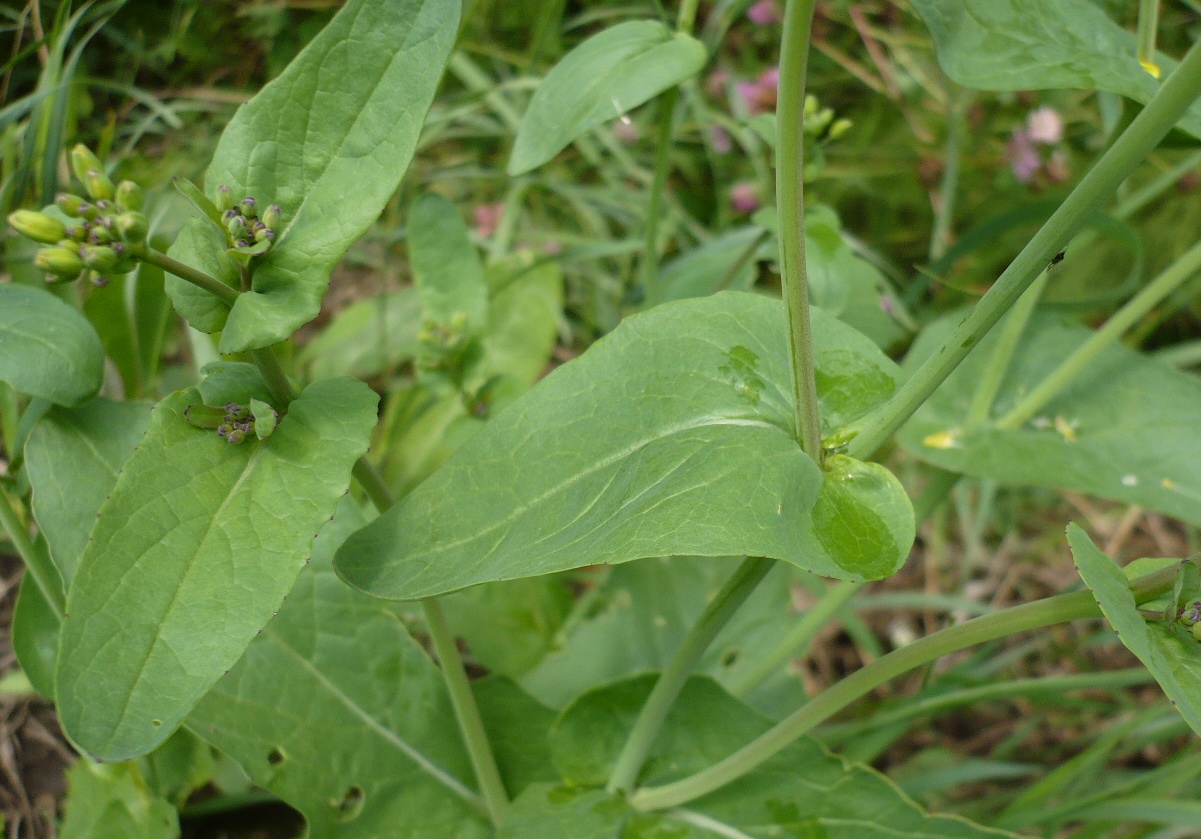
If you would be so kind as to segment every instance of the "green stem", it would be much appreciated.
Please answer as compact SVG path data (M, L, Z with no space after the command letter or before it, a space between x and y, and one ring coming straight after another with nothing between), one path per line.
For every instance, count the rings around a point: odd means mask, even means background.
M916 411L1045 268L1055 254L1061 250L1086 218L1157 145L1196 98L1201 88L1201 41L1192 47L1173 73L1167 78L1150 102L1087 174L945 342L914 373L883 408L857 424L858 435L850 442L849 454L862 460L869 457Z
M281 408L285 408L296 398L296 394L278 359L270 347L252 349L251 353L273 396L278 401Z
M1155 57L1158 24L1159 0L1140 0L1137 28L1137 58L1142 67L1155 78L1159 78L1161 72Z
M134 256L198 286L214 295L232 308L239 294L238 290L203 272L169 257L165 254L148 247L143 246L131 250Z
M493 826L499 826L507 806L507 795L473 695L463 663L441 605L437 599L422 600L427 625L437 654L455 713Z
M658 244L659 219L662 214L663 198L670 162L675 111L679 93L678 87L672 87L662 96L656 140L656 154L650 193L648 198L646 222L644 232L644 247L640 268L640 281L649 305L654 305L659 302L662 291L659 287L657 274L659 261Z
M65 594L61 576L46 551L38 549L30 538L28 531L18 515L7 492L0 487L0 522L29 573L59 621L63 620L65 607Z
M1201 270L1201 241L1194 245L1118 310L1106 323L1077 348L1015 406L997 422L998 427L1009 430L1018 428L1030 419L1065 388L1106 348L1180 286Z
M803 121L807 60L816 0L792 0L786 6L781 46L780 81L777 108L778 139L777 143L776 190L779 221L780 263L783 294L788 321L796 431L802 449L820 465L822 461L821 424L815 379L816 375L810 320L805 254L803 191Z
M677 17L677 31L687 34L692 34L699 5L699 0L681 0L680 6Z
M1086 590L1060 595L986 615L942 630L894 651L853 673L815 698L743 748L708 768L681 780L661 786L641 789L630 798L631 806L644 811L674 807L718 789L753 770L823 721L881 685L906 672L928 664L945 655L982 643L1017 633L1076 619L1100 616L1101 612L1091 592ZM1141 602L1171 589L1179 566L1175 565L1135 581L1131 587L1137 601Z
M961 159L963 107L948 81L947 132L944 149L944 165L938 193L938 202L928 251L929 261L933 262L941 258L947 250L954 214Z
M979 381L969 408L965 423L967 429L974 429L986 423L992 411L995 400L1019 346L1029 320L1037 306L1048 282L1049 272L1045 270L1022 295L1012 309L1001 331L992 355Z
M715 637L773 567L774 560L760 557L747 557L734 572L694 625L661 674L638 716L612 771L607 787L608 793L627 792L632 790L654 742L674 703L703 653Z

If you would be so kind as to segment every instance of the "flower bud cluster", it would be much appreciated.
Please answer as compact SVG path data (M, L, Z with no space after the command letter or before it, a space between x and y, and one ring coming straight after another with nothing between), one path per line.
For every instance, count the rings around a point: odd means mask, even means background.
M230 188L226 184L217 187L216 205L220 212L224 230L231 248L252 255L260 254L268 251L274 242L281 219L281 207L273 203L260 213L256 199L252 196L243 197L240 201L235 199Z
M230 444L240 444L253 435L264 438L274 426L279 417L278 412L265 403L252 400L252 404L260 416L256 416L252 409L235 402L228 402L222 407L211 407L201 404L189 405L184 412L184 420L194 427L215 430L217 434ZM256 421L265 420L272 427L266 433L260 429L256 430Z
M1192 602L1181 608L1178 620L1187 627L1195 640L1201 641L1201 600L1193 600Z
M130 180L115 185L104 172L100 160L81 143L70 152L72 169L85 188L89 200L71 193L59 193L53 206L40 211L19 210L9 215L8 222L18 233L48 246L40 249L34 258L35 265L46 272L46 281L53 283L75 281L86 276L99 286L105 285L110 278L131 272L138 263L131 250L144 244L148 231L148 221L142 213L143 197L141 189Z

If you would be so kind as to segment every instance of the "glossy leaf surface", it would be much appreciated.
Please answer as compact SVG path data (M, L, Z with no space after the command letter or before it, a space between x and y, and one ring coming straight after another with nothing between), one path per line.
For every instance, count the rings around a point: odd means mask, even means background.
M823 575L862 579L861 567L801 545L817 545L807 513L817 497L822 473L795 443L782 304L756 295L728 293L661 306L628 320L575 361L560 368L491 421L438 472L384 515L348 540L337 556L339 571L350 583L379 596L407 599L447 592L482 582L537 575L602 562L614 563L661 555L753 555L780 558ZM818 312L814 319L819 391L825 416L839 425L862 414L895 388L895 369L869 340Z
M702 43L657 21L627 21L608 28L580 43L559 61L539 85L520 124L508 166L509 175L518 175L544 164L584 132L620 116L699 72L708 57Z
M184 408L201 400L196 389L184 390L158 403L149 429L101 510L68 595L57 673L59 712L65 731L81 749L108 760L146 753L169 736L199 699L236 660L281 603L309 555L312 540L348 487L351 464L364 453L375 418L376 395L355 379L331 379L313 384L300 395L269 440L230 445L215 433L193 427L183 419Z
M33 511L40 530L45 535L55 564L69 587L95 521L95 514L116 483L121 469L143 437L149 424L152 408L149 403L119 402L97 398L76 409L55 408L48 412L33 428L26 443L25 451L27 468L33 491Z
M0 379L22 393L66 406L79 405L97 393L103 383L104 351L97 333L83 315L45 290L10 283L0 284Z
M1081 528L1074 524L1068 526L1067 534L1078 572L1095 597L1102 611L1124 645L1141 660L1192 729L1201 735L1201 646L1184 627L1169 629L1165 623L1148 621L1140 613L1130 589L1127 577L1114 561L1095 546Z
M312 564L305 569L279 614L252 643L242 659L199 704L188 719L188 726L238 762L253 780L304 813L312 836L334 836L345 839L461 837L471 839L490 835L483 815L462 797L471 794L472 773L439 672L422 647L411 639L390 604L353 591L338 579L329 563L334 547L363 522L353 504L343 502L333 522L319 535ZM552 720L549 712L504 680L488 679L475 684L477 699L505 780L514 796L533 780L544 780L549 760L546 733Z
M1135 36L1108 17L1099 5L1085 0L1058 0L1052 4L1036 0L914 0L914 5L934 37L940 65L954 82L969 87L994 90L1027 90L1057 88L1094 89L1111 92L1146 104L1160 85L1137 61ZM1201 137L1201 105L1193 104L1178 126ZM1178 63L1160 54L1156 59L1165 77Z
M260 207L280 204L284 226L270 252L256 259L252 291L239 297L225 324L220 347L222 353L267 346L288 337L297 327L316 316L332 270L350 245L375 221L406 170L457 31L458 4L424 0L351 0L275 80L239 109L223 133L205 179L206 194L215 196L218 185L228 185L236 196L254 196ZM196 265L213 273L213 263Z
M911 453L942 468L1008 484L1070 489L1155 509L1201 526L1201 427L1194 418L1201 416L1201 379L1120 345L1111 345L1025 426L1009 431L986 424L974 430L964 430L968 408L996 344L998 330L993 330L902 429L898 442ZM994 405L994 418L1002 415L1092 334L1087 328L1042 312L1030 321ZM954 325L957 315L927 327L904 362L908 369L934 350Z
M964 839L1011 836L952 817L927 815L883 776L866 767L845 764L809 738L802 738L758 769L715 792L664 813L638 813L594 787L605 780L639 710L654 683L654 676L642 676L594 689L581 697L559 717L551 736L555 761L567 786L534 785L515 803L501 833L502 839L552 839L556 828L577 819L588 828L581 835L618 839L664 836L699 839L716 835L757 839L779 836L820 837L827 839ZM653 784L674 780L709 766L767 729L771 722L728 695L710 679L695 677L687 683L655 743L641 780Z

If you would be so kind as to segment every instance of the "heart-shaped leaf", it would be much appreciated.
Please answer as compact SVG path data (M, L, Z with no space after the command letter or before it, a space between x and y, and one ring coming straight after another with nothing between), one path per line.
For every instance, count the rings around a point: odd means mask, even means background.
M544 164L584 132L620 116L699 72L708 57L702 43L657 21L627 21L608 28L577 45L556 64L539 85L520 124L508 166L509 175L520 175Z
M56 685L59 715L65 731L79 747L105 760L145 754L168 737L200 698L238 658L281 603L308 558L312 540L348 487L351 467L364 452L376 417L376 394L354 379L327 379L309 386L293 403L270 439L231 445L217 434L189 425L183 411L202 400L196 388L180 391L157 404L146 436L126 464L108 500L101 507L69 592L61 637Z
M77 406L97 394L103 382L104 351L97 333L83 315L45 290L10 283L0 284L0 378L19 392L66 406Z
M757 295L733 292L663 305L627 320L573 363L564 365L492 420L425 483L366 528L353 535L338 552L337 564L345 579L373 595L406 599L443 593L483 582L531 576L602 562L615 563L661 555L752 555L779 558L820 574L860 580L897 567L910 545L891 545L889 557L863 565L861 552L831 554L815 537L809 513L821 487L821 472L795 442L783 304ZM891 362L865 337L818 311L813 320L822 414L838 425L862 415L895 388L897 374Z

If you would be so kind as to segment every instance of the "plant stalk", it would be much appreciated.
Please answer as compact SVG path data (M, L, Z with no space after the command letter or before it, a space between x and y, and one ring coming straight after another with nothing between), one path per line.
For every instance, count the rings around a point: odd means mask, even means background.
M1101 204L1165 136L1201 92L1201 41L1191 48L1174 72L1166 79L1154 97L1088 173L1008 267L970 313L939 348L881 409L856 424L857 435L850 442L847 453L862 460L871 456L914 413L1013 304L1071 238L1091 211Z
M1019 347L1027 325L1037 306L1048 282L1049 272L1045 270L1040 275L1018 299L1001 329L997 343L978 383L968 410L965 425L967 429L974 429L987 423L1012 361Z
M1069 385L1099 354L1158 304L1201 270L1201 242L1197 242L1187 251L1125 304L1082 344L1078 347L1016 405L996 423L999 428L1010 430L1019 428Z
M233 306L239 295L238 291L206 273L171 258L165 254L149 247L143 246L131 250L134 256L161 269L196 285L217 297L229 306Z
M779 229L781 278L788 323L797 438L803 450L821 466L823 460L820 412L815 381L816 375L809 307L805 253L803 191L803 121L807 60L816 0L792 0L786 6L781 47L780 80L777 108L778 133L776 167L776 187Z
M1072 620L1099 616L1101 612L1091 592L1086 590L1063 594L990 614L942 630L894 651L853 673L828 689L743 748L708 768L676 782L639 790L630 799L631 805L642 811L659 810L680 805L718 789L752 771L823 721L881 685L904 673L932 662L945 655L982 643L1017 633ZM1131 586L1137 602L1142 602L1172 589L1179 566L1175 565L1135 581Z
M695 666L711 642L774 566L774 560L761 557L748 557L740 564L694 624L662 673L642 708L614 766L607 787L609 793L631 791L664 722Z
M29 536L28 530L18 516L7 491L0 487L0 522L34 582L41 591L46 601L57 618L61 622L64 616L65 606L65 593L61 575L46 551L38 549Z

